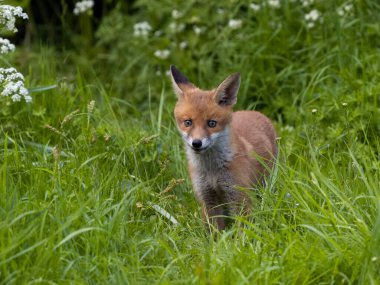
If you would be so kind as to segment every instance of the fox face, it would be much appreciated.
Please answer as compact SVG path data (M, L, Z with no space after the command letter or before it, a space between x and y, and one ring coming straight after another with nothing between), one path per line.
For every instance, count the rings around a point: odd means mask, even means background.
M204 92L193 90L195 91L186 93L182 99L177 102L174 112L177 124L183 138L190 148L197 152L202 152L213 146L223 134L224 129L228 126L231 120L232 110L228 106L222 107L215 102L213 92Z
M232 118L232 108L236 101L236 94L238 90L240 82L240 77L238 73L233 74L223 81L216 89L209 91L205 91L198 88L190 82L172 65L171 70L173 84L178 100L174 110L174 114L178 128L181 133L183 138L186 143L194 152L201 153L206 151L226 139L228 127Z

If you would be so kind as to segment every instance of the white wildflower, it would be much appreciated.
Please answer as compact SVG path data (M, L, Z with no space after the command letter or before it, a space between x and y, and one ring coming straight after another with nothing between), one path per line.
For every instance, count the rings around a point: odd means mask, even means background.
M201 32L201 28L195 25L196 26L193 26L194 33L195 32L198 36Z
M305 16L305 20L308 21L314 22L318 20L320 16L320 12L318 10L314 9L313 10L306 14Z
M307 22L307 28L310 28L308 29L313 28L315 27L315 22Z
M252 10L257 12L258 11L262 8L261 7L259 4L251 3L249 6L250 10L251 8Z
M353 5L349 3L344 6L344 10L347 12L351 11L353 9Z
M276 8L280 8L281 4L280 5L280 0L268 0L267 3L269 7Z
M316 9L314 9L309 12L310 13L305 14L305 19L307 23L307 28L313 28L318 20L321 20L321 16L320 12Z
M284 129L282 130L289 132L293 132L294 131L294 127L289 125L287 125L281 129Z
M174 22L170 23L169 25L170 31L171 29L174 33L175 32L177 28L177 24Z
M0 96L6 97L10 97L13 102L20 101L23 97L28 103L32 101L32 99L29 95L28 91L24 86L24 76L15 69L16 68L0 68ZM5 29L15 33L17 30L15 26L16 18L17 17L24 19L28 19L28 15L24 13L22 7L16 7L9 5L0 5L0 28L5 27ZM0 37L0 54L4 54L13 51L16 47L9 40Z
M310 111L314 114L318 112L318 110L314 108L315 109L313 109Z
M352 10L353 6L352 4L348 3L342 6L337 9L337 14L340 16L344 16L348 14Z
M145 22L141 22L134 24L133 29L134 27L134 36L141 37L141 36L144 37L148 36L148 35L152 28L148 22L144 21Z
M347 107L348 105L348 103L344 102L342 103L341 103L343 107Z
M156 37L160 37L163 33L162 30L158 30L154 32L154 36Z
M24 98L27 103L31 103L32 101L32 97L29 95L25 95Z
M14 68L0 68L0 86L3 90L1 91L0 96L6 97L10 97L13 102L20 101L23 97L29 104L32 100L27 89L24 86L24 76L20 73Z
M5 54L15 50L15 45L11 43L10 42L8 39L5 39L0 37L0 54Z
M303 0L301 1L303 6L306 7L307 7L313 4L314 2L314 0Z
M172 15L173 19L177 19L182 17L182 13L177 10L173 10L172 13Z
M236 19L230 19L228 23L228 26L232 29L238 29L242 27L242 20Z
M74 14L77 15L85 13L91 11L94 5L94 1L92 0L84 0L75 3L75 7L73 11Z
M199 27L195 25L194 24L193 29L195 33L195 34L199 35L203 33L205 31L205 27Z
M28 19L28 14L24 13L22 8L20 7L14 7L10 5L0 5L0 27L3 26L8 30L13 32L17 32L17 30L15 27L16 17L18 17L24 19Z
M154 52L154 56L160 59L164 59L163 60L168 58L170 54L170 51L166 49L162 50L157 50Z
M21 101L21 96L17 94L15 94L11 96L11 98L13 102L17 102Z
M169 24L169 29L170 27L171 31L175 33L176 32L180 32L184 30L185 29L185 25L183 23L179 24L178 24L174 22L173 22Z
M188 47L188 43L186 41L182 41L182 43L181 41L179 45L180 49L186 49Z

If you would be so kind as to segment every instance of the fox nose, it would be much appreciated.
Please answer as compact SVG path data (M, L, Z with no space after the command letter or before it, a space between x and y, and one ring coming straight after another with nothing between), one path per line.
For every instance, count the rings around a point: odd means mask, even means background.
M193 140L192 145L195 149L199 149L202 145L202 141L197 139L195 140Z

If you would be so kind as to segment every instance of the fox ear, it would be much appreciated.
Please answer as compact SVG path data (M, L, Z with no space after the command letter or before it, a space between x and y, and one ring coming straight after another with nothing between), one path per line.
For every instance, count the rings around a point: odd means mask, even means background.
M182 97L185 89L194 87L195 86L173 65L171 65L170 68L172 82L174 90L178 98Z
M215 94L215 100L219 105L226 106L234 105L236 103L237 99L237 94L239 89L240 83L240 74L238 73L234 73L226 78L217 88Z

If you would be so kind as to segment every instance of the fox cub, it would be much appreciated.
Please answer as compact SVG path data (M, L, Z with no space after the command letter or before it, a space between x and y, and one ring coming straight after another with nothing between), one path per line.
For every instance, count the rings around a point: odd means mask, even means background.
M261 113L254 111L241 111L233 112L232 108L237 100L237 94L240 84L240 76L238 72L229 76L215 89L207 91L200 89L191 83L173 64L170 68L173 86L178 100L174 110L174 114L177 125L185 143L188 162L189 171L196 196L202 206L203 218L206 224L212 224L222 231L227 225L227 217L241 213L249 214L251 206L250 195L240 190L235 186L248 187L264 183L264 179L274 165L277 154L276 133L270 120Z

